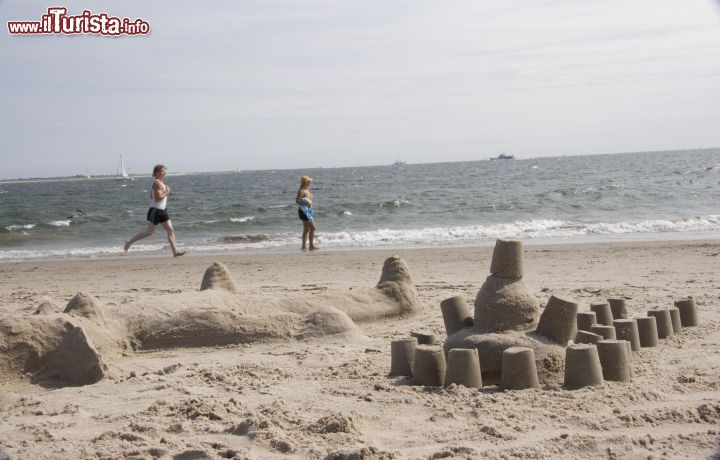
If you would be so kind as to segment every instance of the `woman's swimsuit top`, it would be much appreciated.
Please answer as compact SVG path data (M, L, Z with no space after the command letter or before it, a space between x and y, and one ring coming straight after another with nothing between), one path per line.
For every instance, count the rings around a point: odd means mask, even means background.
M312 207L312 203L313 197L312 193L308 190L305 190L300 192L300 196L301 206L305 206Z
M166 210L167 200L167 196L165 196L162 200L158 201L157 200L156 201L154 188L151 188L151 192L152 202L153 200L151 207L162 210ZM167 186L163 183L162 182L163 191L167 190ZM155 183L156 182L153 182L153 187ZM156 181L158 181L157 178Z

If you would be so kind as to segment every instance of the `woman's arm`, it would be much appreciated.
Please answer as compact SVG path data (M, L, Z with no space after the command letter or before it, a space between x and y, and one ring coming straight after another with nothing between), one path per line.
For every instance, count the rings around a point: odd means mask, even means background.
M159 201L170 195L172 189L168 186L164 186L158 179L153 182L153 189L156 202Z

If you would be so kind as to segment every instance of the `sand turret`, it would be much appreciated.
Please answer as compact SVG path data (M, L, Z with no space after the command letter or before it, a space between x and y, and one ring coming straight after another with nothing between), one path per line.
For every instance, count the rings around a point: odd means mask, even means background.
M404 260L399 255L396 254L386 259L383 266L381 276L376 288L382 292L388 297L395 300L401 304L405 314L416 310L421 304L408 267Z
M71 315L75 317L85 318L97 324L106 326L106 322L98 301L94 296L88 293L78 292L69 302L63 312Z
M512 241L498 240L495 247L491 264L491 275L487 277L476 298L475 303L474 328L480 332L491 332L509 330L525 331L534 328L536 324L539 307L537 300L532 296L522 278L523 262L521 241Z
M220 262L213 262L213 264L206 269L201 284L200 290L215 289L221 289L233 293L237 293L237 287L233 278L226 266Z

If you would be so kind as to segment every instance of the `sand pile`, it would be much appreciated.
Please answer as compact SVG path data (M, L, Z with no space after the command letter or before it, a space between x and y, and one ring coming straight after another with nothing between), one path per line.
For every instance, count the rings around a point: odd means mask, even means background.
M219 262L214 262L211 266L206 269L201 284L200 290L213 289L223 289L229 292L236 293L237 291L237 287L234 280L225 265Z
M82 385L94 383L103 378L107 368L91 340L81 326L62 318L30 317L0 318L0 380L7 380L16 375L27 373L33 374L33 380L39 382L50 379L56 379L71 385Z
M401 258L394 256L386 259L377 288L361 288L345 292L325 292L314 295L303 293L288 293L282 296L239 295L232 275L222 263L215 262L205 271L199 291L147 296L119 307L104 306L91 294L80 292L71 299L62 313L54 313L54 309L46 308L45 315L30 315L2 319L0 323L0 366L6 378L30 371L37 378L55 378L67 384L88 384L101 380L107 368L99 354L117 354L130 347L137 350L182 347L202 347L249 343L271 340L303 340L325 336L356 340L363 336L354 321L371 321L386 317L402 315L418 311L421 306L409 269ZM93 343L100 343L97 351Z
M100 326L108 326L98 301L95 297L88 293L78 292L69 302L63 312L75 317L85 318Z

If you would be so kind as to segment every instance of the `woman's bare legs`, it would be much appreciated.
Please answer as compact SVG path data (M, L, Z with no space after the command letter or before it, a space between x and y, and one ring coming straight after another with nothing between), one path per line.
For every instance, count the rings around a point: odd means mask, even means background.
M177 249L174 229L170 220L167 221L162 223L163 226L167 233L167 237L174 257L178 257L183 255L186 253L183 251L178 251Z
M314 233L316 228L315 223L314 221L309 221L308 224L309 248L311 251L317 249L314 244Z
M302 243L301 250L304 250L303 251L307 249L307 244L306 246L308 236L310 229L310 225L313 221L303 221Z
M124 252L127 254L130 247L133 243L141 239L151 236L155 231L156 226L152 223L148 223L148 227L144 230L140 232L135 235L129 240L125 242L124 247Z

